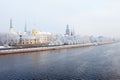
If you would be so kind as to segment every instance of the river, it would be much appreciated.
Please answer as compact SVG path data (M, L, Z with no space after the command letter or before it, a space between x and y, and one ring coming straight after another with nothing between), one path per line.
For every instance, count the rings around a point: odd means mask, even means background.
M77 48L65 49L57 50L45 51L28 53L16 54L4 55L0 55L0 80L120 80L120 43L113 43L115 44L110 44L97 46L93 46L81 48Z

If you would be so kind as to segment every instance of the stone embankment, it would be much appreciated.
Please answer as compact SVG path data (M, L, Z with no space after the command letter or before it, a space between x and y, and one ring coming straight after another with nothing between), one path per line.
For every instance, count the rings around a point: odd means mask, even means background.
M8 49L4 50L0 50L0 54L7 54L20 53L34 52L43 51L51 50L62 49L72 48L83 47L94 46L99 45L110 44L115 42L100 42L98 43L89 43L83 44L69 45L64 45L58 46L44 47L40 47L30 48L26 48L14 49L10 49L6 50Z

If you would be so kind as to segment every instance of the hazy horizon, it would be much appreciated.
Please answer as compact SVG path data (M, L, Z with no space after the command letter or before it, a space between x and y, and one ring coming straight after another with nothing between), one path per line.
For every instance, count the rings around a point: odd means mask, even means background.
M13 27L14 27L16 31L24 31L25 21L26 21L28 30L31 30L35 28L40 29L38 30L43 31L55 33L59 33L64 34L65 30L67 24L69 24L70 28L74 28L76 33L78 34L85 35L92 35L96 36L99 35L108 36L112 36L119 37L120 35L120 30L119 32L120 26L120 4L119 6L120 2L119 0L99 0L101 1L95 0L18 0L0 0L0 14L1 12L0 19L0 24L1 30L0 32L7 32L9 29L9 22L11 17L13 21Z

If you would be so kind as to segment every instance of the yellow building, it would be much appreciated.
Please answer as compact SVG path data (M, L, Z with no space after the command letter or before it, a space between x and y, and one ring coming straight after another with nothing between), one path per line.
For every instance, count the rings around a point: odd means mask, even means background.
M25 47L32 46L47 46L52 40L52 34L48 32L39 32L41 31L37 29L33 29L31 33L31 35L26 35L28 34L22 35L21 40L21 42L20 40L17 44L16 42L16 47L19 46L17 47L21 46Z

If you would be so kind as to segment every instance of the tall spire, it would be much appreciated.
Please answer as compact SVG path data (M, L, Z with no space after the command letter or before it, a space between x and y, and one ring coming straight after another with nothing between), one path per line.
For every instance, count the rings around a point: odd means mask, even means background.
M71 36L73 36L73 30L71 28Z
M12 20L11 18L10 21L10 26L9 31L12 32L13 32Z
M13 28L12 23L12 19L10 19L10 29Z
M73 27L73 35L75 35L75 29Z
M27 23L25 21L25 25L24 32L27 32Z
M66 33L64 34L69 35L70 35L70 31L69 26L67 23L66 29Z
M71 30L71 36L74 36L75 34L74 28L72 29Z

